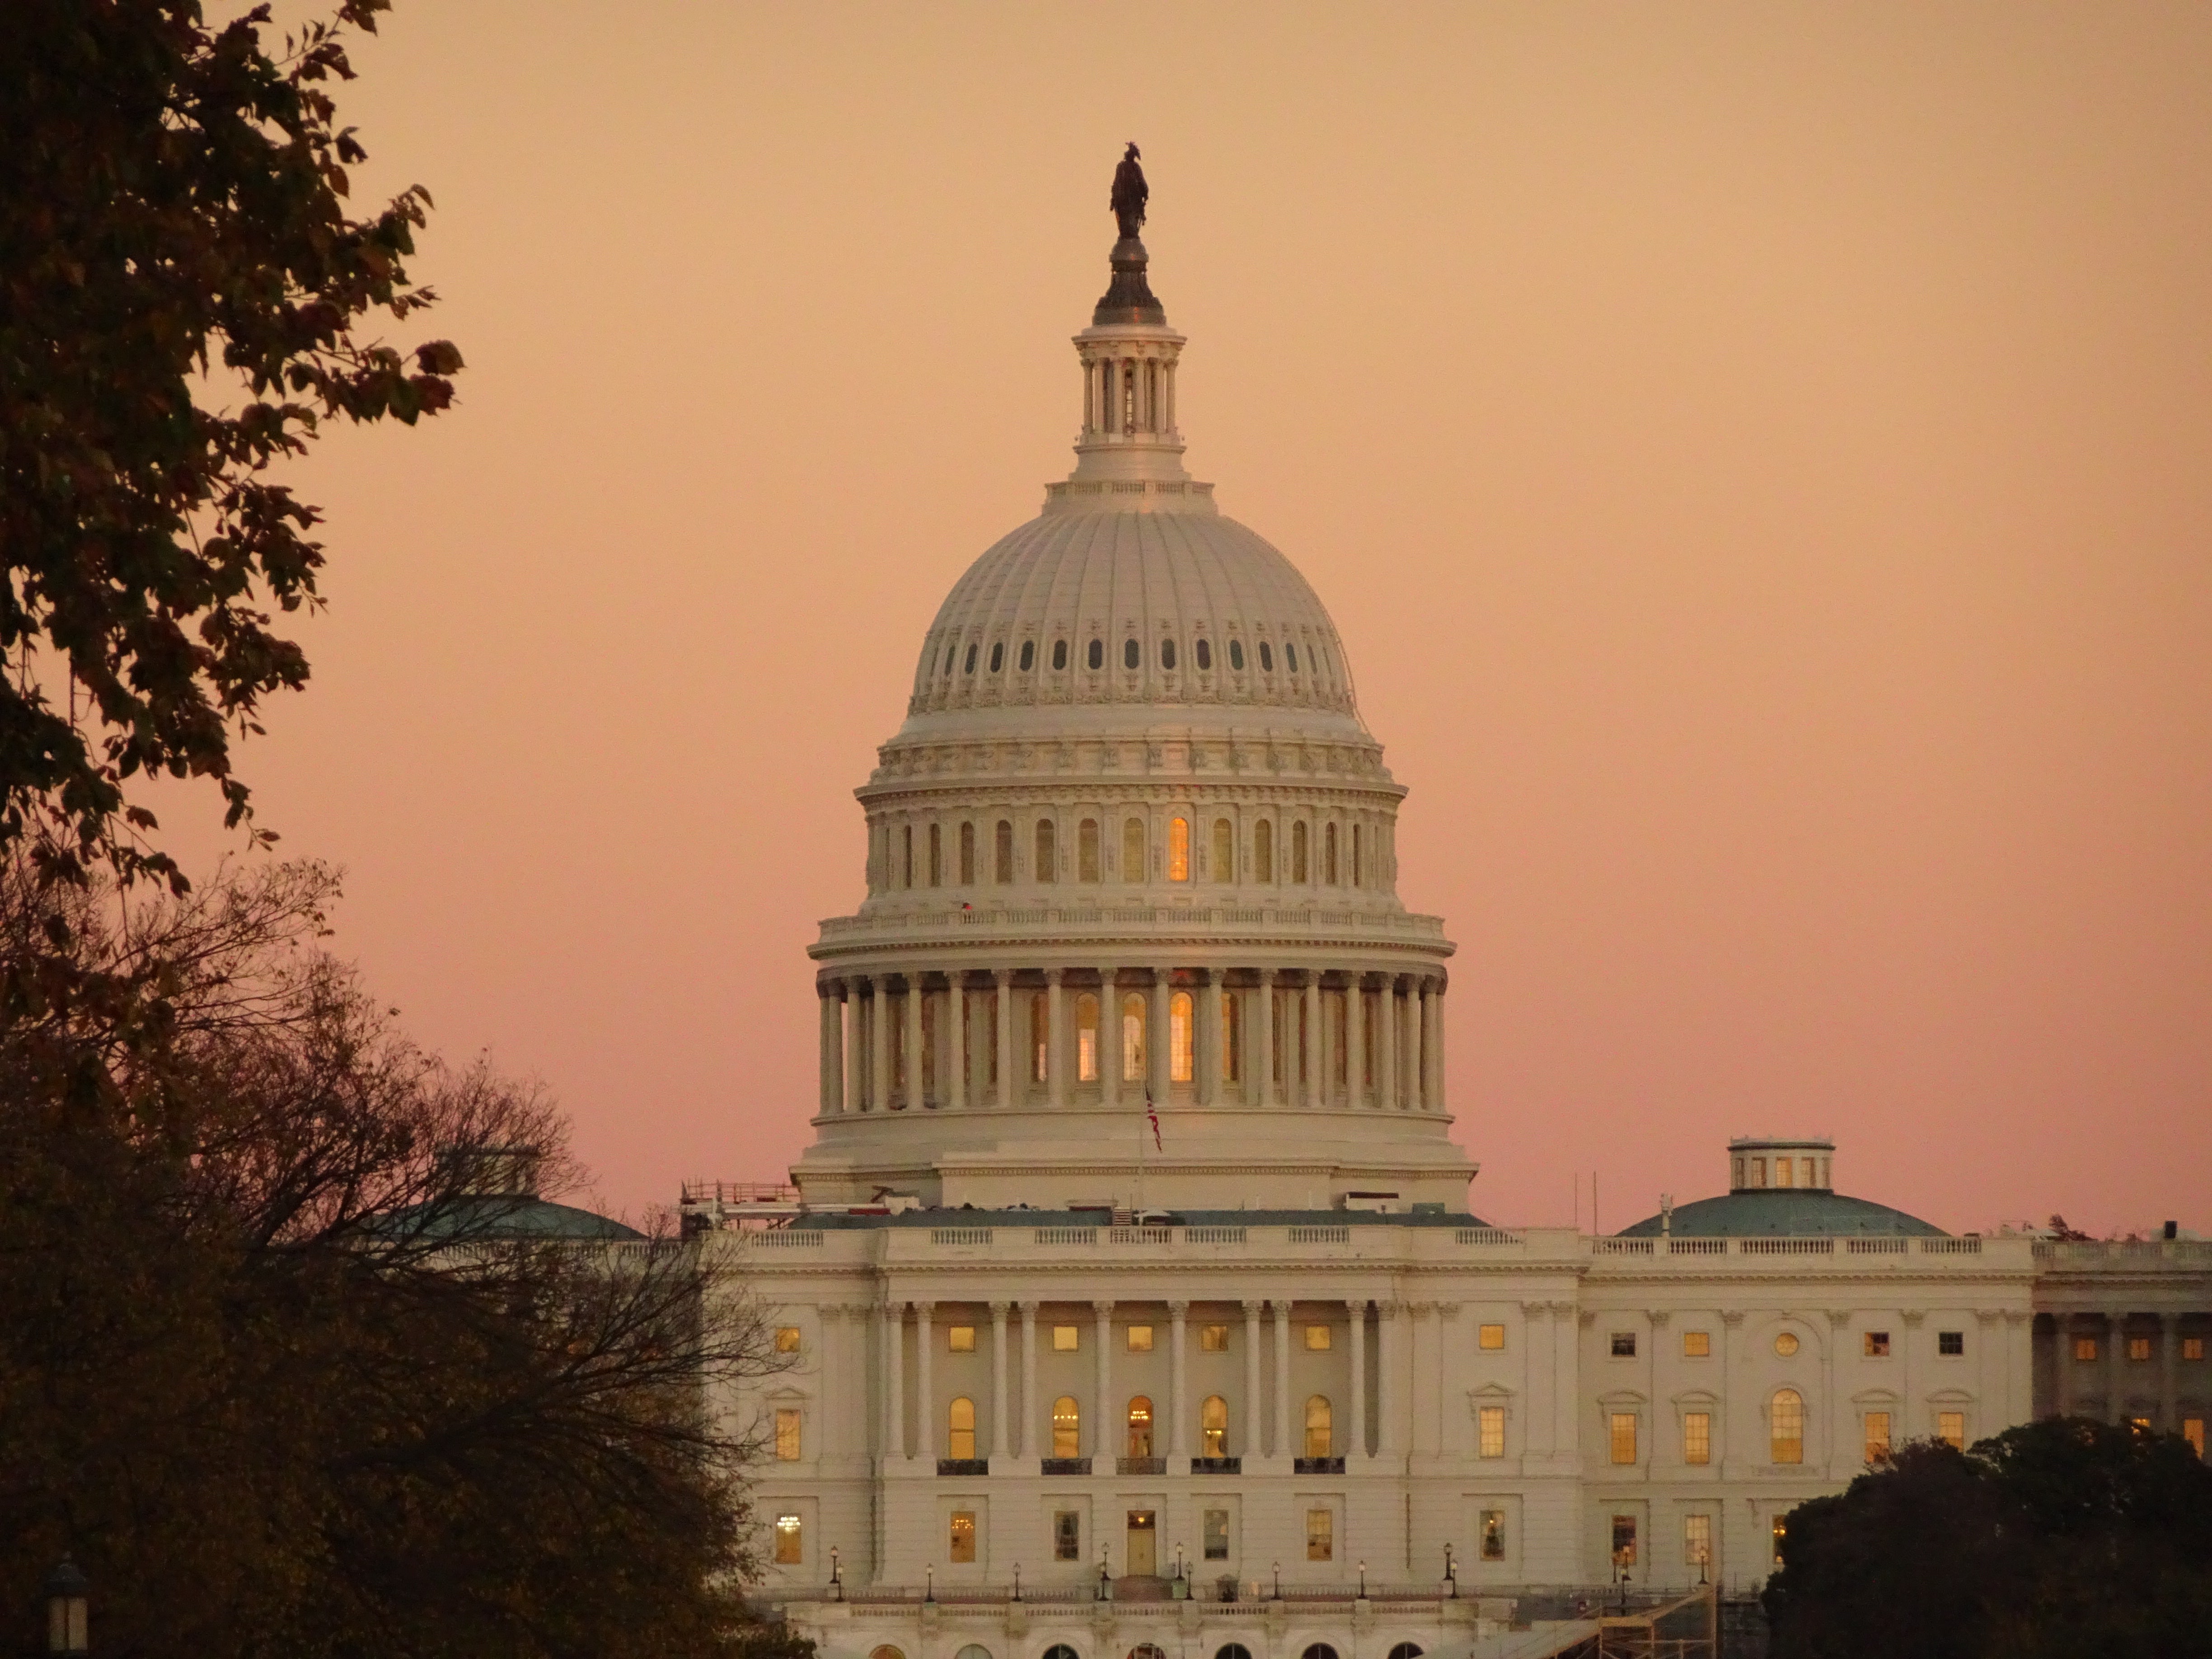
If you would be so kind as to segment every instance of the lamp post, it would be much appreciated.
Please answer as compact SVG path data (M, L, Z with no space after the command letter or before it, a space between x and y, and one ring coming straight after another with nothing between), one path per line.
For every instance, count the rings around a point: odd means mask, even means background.
M1017 1560L1013 1565L1012 1601L1018 1602L1022 1600L1020 1579L1021 1564Z
M842 1601L840 1556L838 1547L832 1546L830 1551L832 1571L829 1586L832 1601Z
M1457 1596L1457 1588L1452 1543L1447 1541L1444 1545L1444 1577L1449 1588L1449 1596L1455 1600Z
M1358 1565L1358 1599L1364 1600L1367 1599L1366 1573L1366 1565L1362 1559Z
M1273 1564L1273 1599L1279 1601L1282 1598L1280 1578L1280 1565L1279 1559Z
M925 1603L934 1603L933 1585L933 1564L926 1566L926 1578Z
M49 1572L44 1584L48 1615L48 1653L58 1656L82 1656L88 1653L88 1579L70 1558L65 1558Z

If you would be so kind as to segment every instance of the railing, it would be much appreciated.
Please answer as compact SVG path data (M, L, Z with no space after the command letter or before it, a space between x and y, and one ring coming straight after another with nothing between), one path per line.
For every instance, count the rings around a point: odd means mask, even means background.
M2036 1240L2033 1253L2038 1261L2093 1262L2154 1262L2161 1260L2212 1261L2212 1240Z
M1455 1230L1455 1241L1460 1245L1480 1246L1499 1246L1521 1243L1524 1242L1521 1235L1505 1230L1488 1227L1467 1227Z
M1242 1244L1247 1242L1247 1229L1240 1225L1200 1225L1183 1228L1183 1239L1186 1243L1200 1244Z
M1100 1229L1095 1226L1041 1226L1034 1229L1033 1243L1039 1245L1067 1245L1092 1246L1097 1243Z
M936 1245L989 1245L993 1241L993 1230L987 1227L939 1227L932 1230L931 1243Z
M1978 1255L1981 1253L1983 1240L1978 1237L1923 1237L1919 1242L1922 1255Z
M1241 1474L1241 1456L1216 1456L1209 1457L1195 1456L1191 1459L1191 1474Z
M976 1477L989 1475L988 1460L982 1458L939 1458L937 1462L937 1474L942 1476Z
M744 1240L754 1248L819 1248L827 1236L823 1231L812 1229L774 1228L744 1231L731 1235Z
M1724 1238L1669 1238L1668 1254L1678 1255L1715 1255L1727 1254L1728 1241Z
M1739 1253L1746 1255L1834 1255L1832 1237L1742 1237L1735 1241Z
M700 1180L683 1182L680 1191L683 1202L766 1203L795 1202L800 1195L797 1187L787 1183L739 1182Z
M1850 1238L1845 1240L1845 1253L1852 1255L1904 1255L1910 1249L1910 1241L1903 1237L1873 1237L1869 1238Z
M1110 1229L1110 1242L1116 1243L1150 1244L1168 1244L1173 1243L1173 1228L1163 1226L1115 1226Z
M1294 1225L1287 1228L1287 1242L1291 1244L1315 1244L1350 1243L1352 1230L1346 1225Z
M1294 1473L1297 1474L1342 1474L1345 1471L1346 1460L1340 1456L1328 1457L1298 1457L1294 1459Z
M1122 1457L1115 1460L1115 1473L1121 1475L1159 1475L1166 1473L1166 1460L1163 1457L1143 1456L1139 1457Z
M1613 1237L1600 1237L1594 1241L1595 1253L1601 1255L1651 1255L1655 1251L1654 1240L1645 1237L1626 1238Z
M1085 1457L1070 1458L1048 1458L1042 1460L1042 1474L1048 1476L1090 1475L1091 1468L1091 1460Z
M823 939L866 933L976 929L1003 926L1150 927L1162 922L1229 927L1260 927L1294 932L1322 927L1443 939L1442 918L1397 911L1295 909L1222 906L1141 906L1117 908L1033 906L937 910L828 918L819 923Z

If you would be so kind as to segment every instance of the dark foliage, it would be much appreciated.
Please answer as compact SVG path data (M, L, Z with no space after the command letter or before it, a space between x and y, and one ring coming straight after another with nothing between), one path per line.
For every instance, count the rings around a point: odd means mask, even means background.
M298 645L272 631L272 612L315 604L323 551L309 533L320 518L272 470L307 447L328 419L415 421L450 404L459 354L442 340L403 350L355 332L373 311L404 319L433 301L404 271L430 198L417 186L365 220L347 216L348 167L366 158L352 130L339 128L330 88L351 76L337 24L369 29L389 0L343 0L335 18L280 45L264 39L268 8L211 29L195 0L9 0L0 30L0 851L27 840L50 868L77 878L95 860L185 882L172 860L147 840L155 821L124 789L140 773L216 778L234 826L249 818L248 790L231 772L231 742L250 732L262 696L305 684L309 666Z
M1888 1466L1855 1480L1845 1493L1803 1504L1790 1516L1782 1565L1765 1590L1775 1659L1855 1659L1874 1653L1896 1659L2182 1659L2212 1654L2212 1471L2182 1438L2071 1419L2039 1420L1961 1452L1937 1442L1907 1444Z

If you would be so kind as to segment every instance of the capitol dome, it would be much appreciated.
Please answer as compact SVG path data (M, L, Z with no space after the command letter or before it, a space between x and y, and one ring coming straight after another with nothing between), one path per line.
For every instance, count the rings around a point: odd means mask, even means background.
M1084 415L1071 476L1047 486L1040 514L994 544L955 580L919 648L906 715L857 794L867 818L866 893L854 914L825 920L816 946L823 1081L815 1139L793 1173L813 1208L903 1194L927 1206L1162 1203L1182 1208L1360 1209L1464 1214L1473 1168L1448 1136L1441 1009L1451 946L1438 919L1407 911L1397 896L1396 814L1404 794L1358 714L1348 653L1318 596L1283 552L1229 516L1184 466L1176 383L1183 344L1149 289L1146 250L1128 234L1112 251L1112 285L1075 341Z

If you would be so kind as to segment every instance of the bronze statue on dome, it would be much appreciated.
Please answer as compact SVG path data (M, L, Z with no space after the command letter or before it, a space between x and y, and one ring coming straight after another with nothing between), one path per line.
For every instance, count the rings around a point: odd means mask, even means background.
M1131 140L1115 173L1109 204L1117 219L1120 235L1125 239L1136 239L1145 221L1149 190L1140 165L1139 147Z

